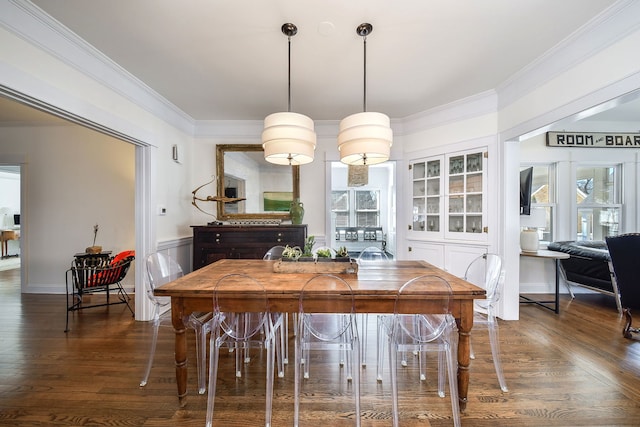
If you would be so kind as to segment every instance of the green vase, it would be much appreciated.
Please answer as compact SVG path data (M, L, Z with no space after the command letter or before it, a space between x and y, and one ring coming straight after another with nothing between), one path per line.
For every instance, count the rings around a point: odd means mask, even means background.
M304 214L304 210L303 203L297 198L291 202L290 209L290 215L292 224L302 224Z

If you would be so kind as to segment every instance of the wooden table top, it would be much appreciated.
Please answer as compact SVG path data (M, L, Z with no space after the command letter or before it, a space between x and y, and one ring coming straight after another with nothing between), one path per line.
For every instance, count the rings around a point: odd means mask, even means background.
M195 271L156 289L155 294L159 296L194 298L211 297L215 285L219 279L229 274L239 273L247 275L259 281L265 288L269 299L285 298L294 299L298 297L301 289L308 280L317 275L317 273L277 273L273 271L273 264L279 261L235 259L223 259ZM361 266L356 274L335 274L350 285L356 298L380 298L393 299L402 285L413 278L422 275L437 275L448 281L452 289L454 299L473 299L484 298L484 290L423 261L391 261L372 265ZM238 292L242 292L242 285L239 283Z

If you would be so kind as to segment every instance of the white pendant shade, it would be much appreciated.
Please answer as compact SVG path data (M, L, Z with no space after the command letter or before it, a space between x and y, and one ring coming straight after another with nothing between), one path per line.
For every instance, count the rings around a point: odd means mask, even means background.
M351 115L343 119L340 123L338 138L338 148L340 152L340 157L342 162L349 165L372 165L384 162L388 160L390 156L390 149L392 145L393 133L390 127L390 120L388 116L382 113L372 112L363 112Z
M313 120L306 116L298 113L288 112L272 113L264 119L264 129L262 135L262 140L265 158L268 162L281 165L300 165L312 162L314 158L314 152L316 145L316 137Z

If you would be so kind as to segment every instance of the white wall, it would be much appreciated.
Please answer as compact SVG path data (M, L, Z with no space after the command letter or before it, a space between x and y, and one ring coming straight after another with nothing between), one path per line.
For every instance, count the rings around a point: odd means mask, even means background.
M33 293L65 293L64 274L69 267L75 253L84 252L85 248L93 245L93 226L99 224L96 244L114 253L135 248L135 214L134 210L135 164L134 147L130 144L75 125L67 126L7 127L0 128L0 160L4 153L19 154L24 160L21 176L24 188L24 210L21 214L21 250L28 283L23 284L23 291ZM125 285L133 289L135 264L125 281Z

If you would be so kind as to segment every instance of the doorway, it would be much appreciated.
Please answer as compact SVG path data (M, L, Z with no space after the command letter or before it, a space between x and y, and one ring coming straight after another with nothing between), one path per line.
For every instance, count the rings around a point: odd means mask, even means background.
M345 246L352 257L357 257L362 250L368 247L376 247L383 250L392 258L396 258L396 226L397 220L396 211L396 164L393 160L379 164L368 166L359 170L354 170L340 162L331 162L330 228L327 239L330 247L335 248Z
M0 155L0 164L22 164L22 181L26 180L26 159L24 155L12 153L9 135L13 135L16 128L26 128L29 123L34 130L40 129L33 122L51 125L54 130L59 126L71 129L75 128L77 132L95 131L95 137L85 138L87 140L110 138L114 141L127 143L134 147L134 154L130 155L135 168L134 188L131 192L134 200L133 212L127 219L128 225L135 216L132 234L135 234L135 253L145 254L155 249L155 218L150 207L155 204L155 198L150 197L152 184L152 147L147 143L98 124L21 93L6 91L2 88L0 92L0 111L2 119L0 136L4 134L3 151ZM38 281L38 274L43 277L51 263L68 266L68 261L59 262L49 259L60 251L49 251L35 267L41 268L33 274L30 259L36 256L35 250L39 248L24 243L21 249L21 288L23 293L58 293L61 286L42 280ZM136 302L136 320L149 320L152 314L151 306L145 298L138 298ZM136 269L134 285L138 294L144 295L144 269ZM34 216L30 214L28 222L25 217L21 218L22 234L22 243L27 242L25 224L29 224L30 234L36 232L33 224ZM68 203L57 210L46 209L43 215L59 214L64 215L70 204ZM46 228L60 222L47 218L36 225ZM42 202L46 203L51 196L49 191L40 193ZM74 254L79 250L75 247L62 252ZM22 193L22 204L26 206L27 197ZM65 173L73 173L73 168L66 168ZM10 126L12 122L17 122L21 126ZM69 239L59 239L55 242L65 242ZM29 284L25 279L29 269ZM63 156L55 152L56 158ZM74 202L83 199L75 197ZM56 197L55 202L63 203ZM29 180L29 188L32 189L32 184ZM28 165L30 171L33 162ZM117 165L122 162L111 162ZM22 152L22 149L12 151ZM88 229L93 228L93 222Z
M20 165L8 165L0 165L0 244L1 248L0 261L0 271L20 269L21 263L20 251L21 215L21 188Z

